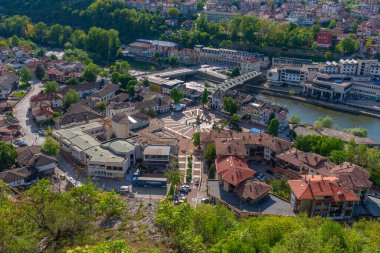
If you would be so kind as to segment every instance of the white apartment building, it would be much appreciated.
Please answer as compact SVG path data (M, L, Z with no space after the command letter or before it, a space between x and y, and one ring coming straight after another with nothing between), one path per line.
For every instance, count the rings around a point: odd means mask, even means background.
M242 73L245 73L255 71L259 71L262 65L265 64L265 59L263 59L263 55L244 51L240 51L227 49L215 48L206 47L199 45L195 47L195 51L199 52L200 57L200 61L206 64L211 64L231 66L239 66Z

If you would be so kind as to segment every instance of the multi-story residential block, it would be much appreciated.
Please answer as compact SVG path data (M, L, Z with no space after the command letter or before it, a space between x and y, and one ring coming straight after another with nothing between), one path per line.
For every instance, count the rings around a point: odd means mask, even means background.
M355 204L361 200L352 192L345 189L339 185L337 177L325 177L318 175L305 175L302 179L296 180L288 180L291 190L291 203L296 213L305 212L310 216L316 216L327 217L336 220L351 219L352 217Z
M229 49L213 48L201 46L200 45L195 47L195 49L199 54L200 62L208 64L212 64L232 66L239 66L242 73L254 71L260 71L261 66L263 65L265 60L263 55L257 53L253 53L242 51L231 50Z
M219 23L219 22L231 20L234 16L238 15L238 13L227 12L223 11L211 10L209 11L205 11L203 12L207 20L212 22Z

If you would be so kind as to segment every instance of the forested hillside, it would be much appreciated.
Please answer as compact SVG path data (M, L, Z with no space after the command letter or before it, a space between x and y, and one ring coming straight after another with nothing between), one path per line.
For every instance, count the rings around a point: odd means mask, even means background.
M0 2L1 10L1 14L9 15L25 15L29 17L34 24L41 21L50 25L58 24L63 25L68 25L74 28L80 28L86 30L94 26L110 29L114 29L118 31L122 40L130 41L140 37L149 38L157 37L167 28L164 23L164 18L157 14L153 14L127 9L125 6L125 1L117 0L112 0L108 1L102 0L93 1L89 0L75 0L69 1L61 0L57 1L53 0L29 1L19 0L14 1L8 0Z

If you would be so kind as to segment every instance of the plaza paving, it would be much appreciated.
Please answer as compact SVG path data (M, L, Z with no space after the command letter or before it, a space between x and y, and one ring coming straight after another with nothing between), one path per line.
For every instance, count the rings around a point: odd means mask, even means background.
M186 111L173 113L160 119L164 122L164 127L168 130L185 138L190 139L195 132L210 132L213 123L219 120L215 115L205 110L201 109L193 109ZM199 123L197 125L197 118Z

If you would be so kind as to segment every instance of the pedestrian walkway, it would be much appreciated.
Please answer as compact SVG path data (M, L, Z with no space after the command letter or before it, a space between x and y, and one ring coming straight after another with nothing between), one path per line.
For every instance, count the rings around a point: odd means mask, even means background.
M179 170L182 176L185 178L186 176L187 160L187 156L185 155L179 155L178 158Z

